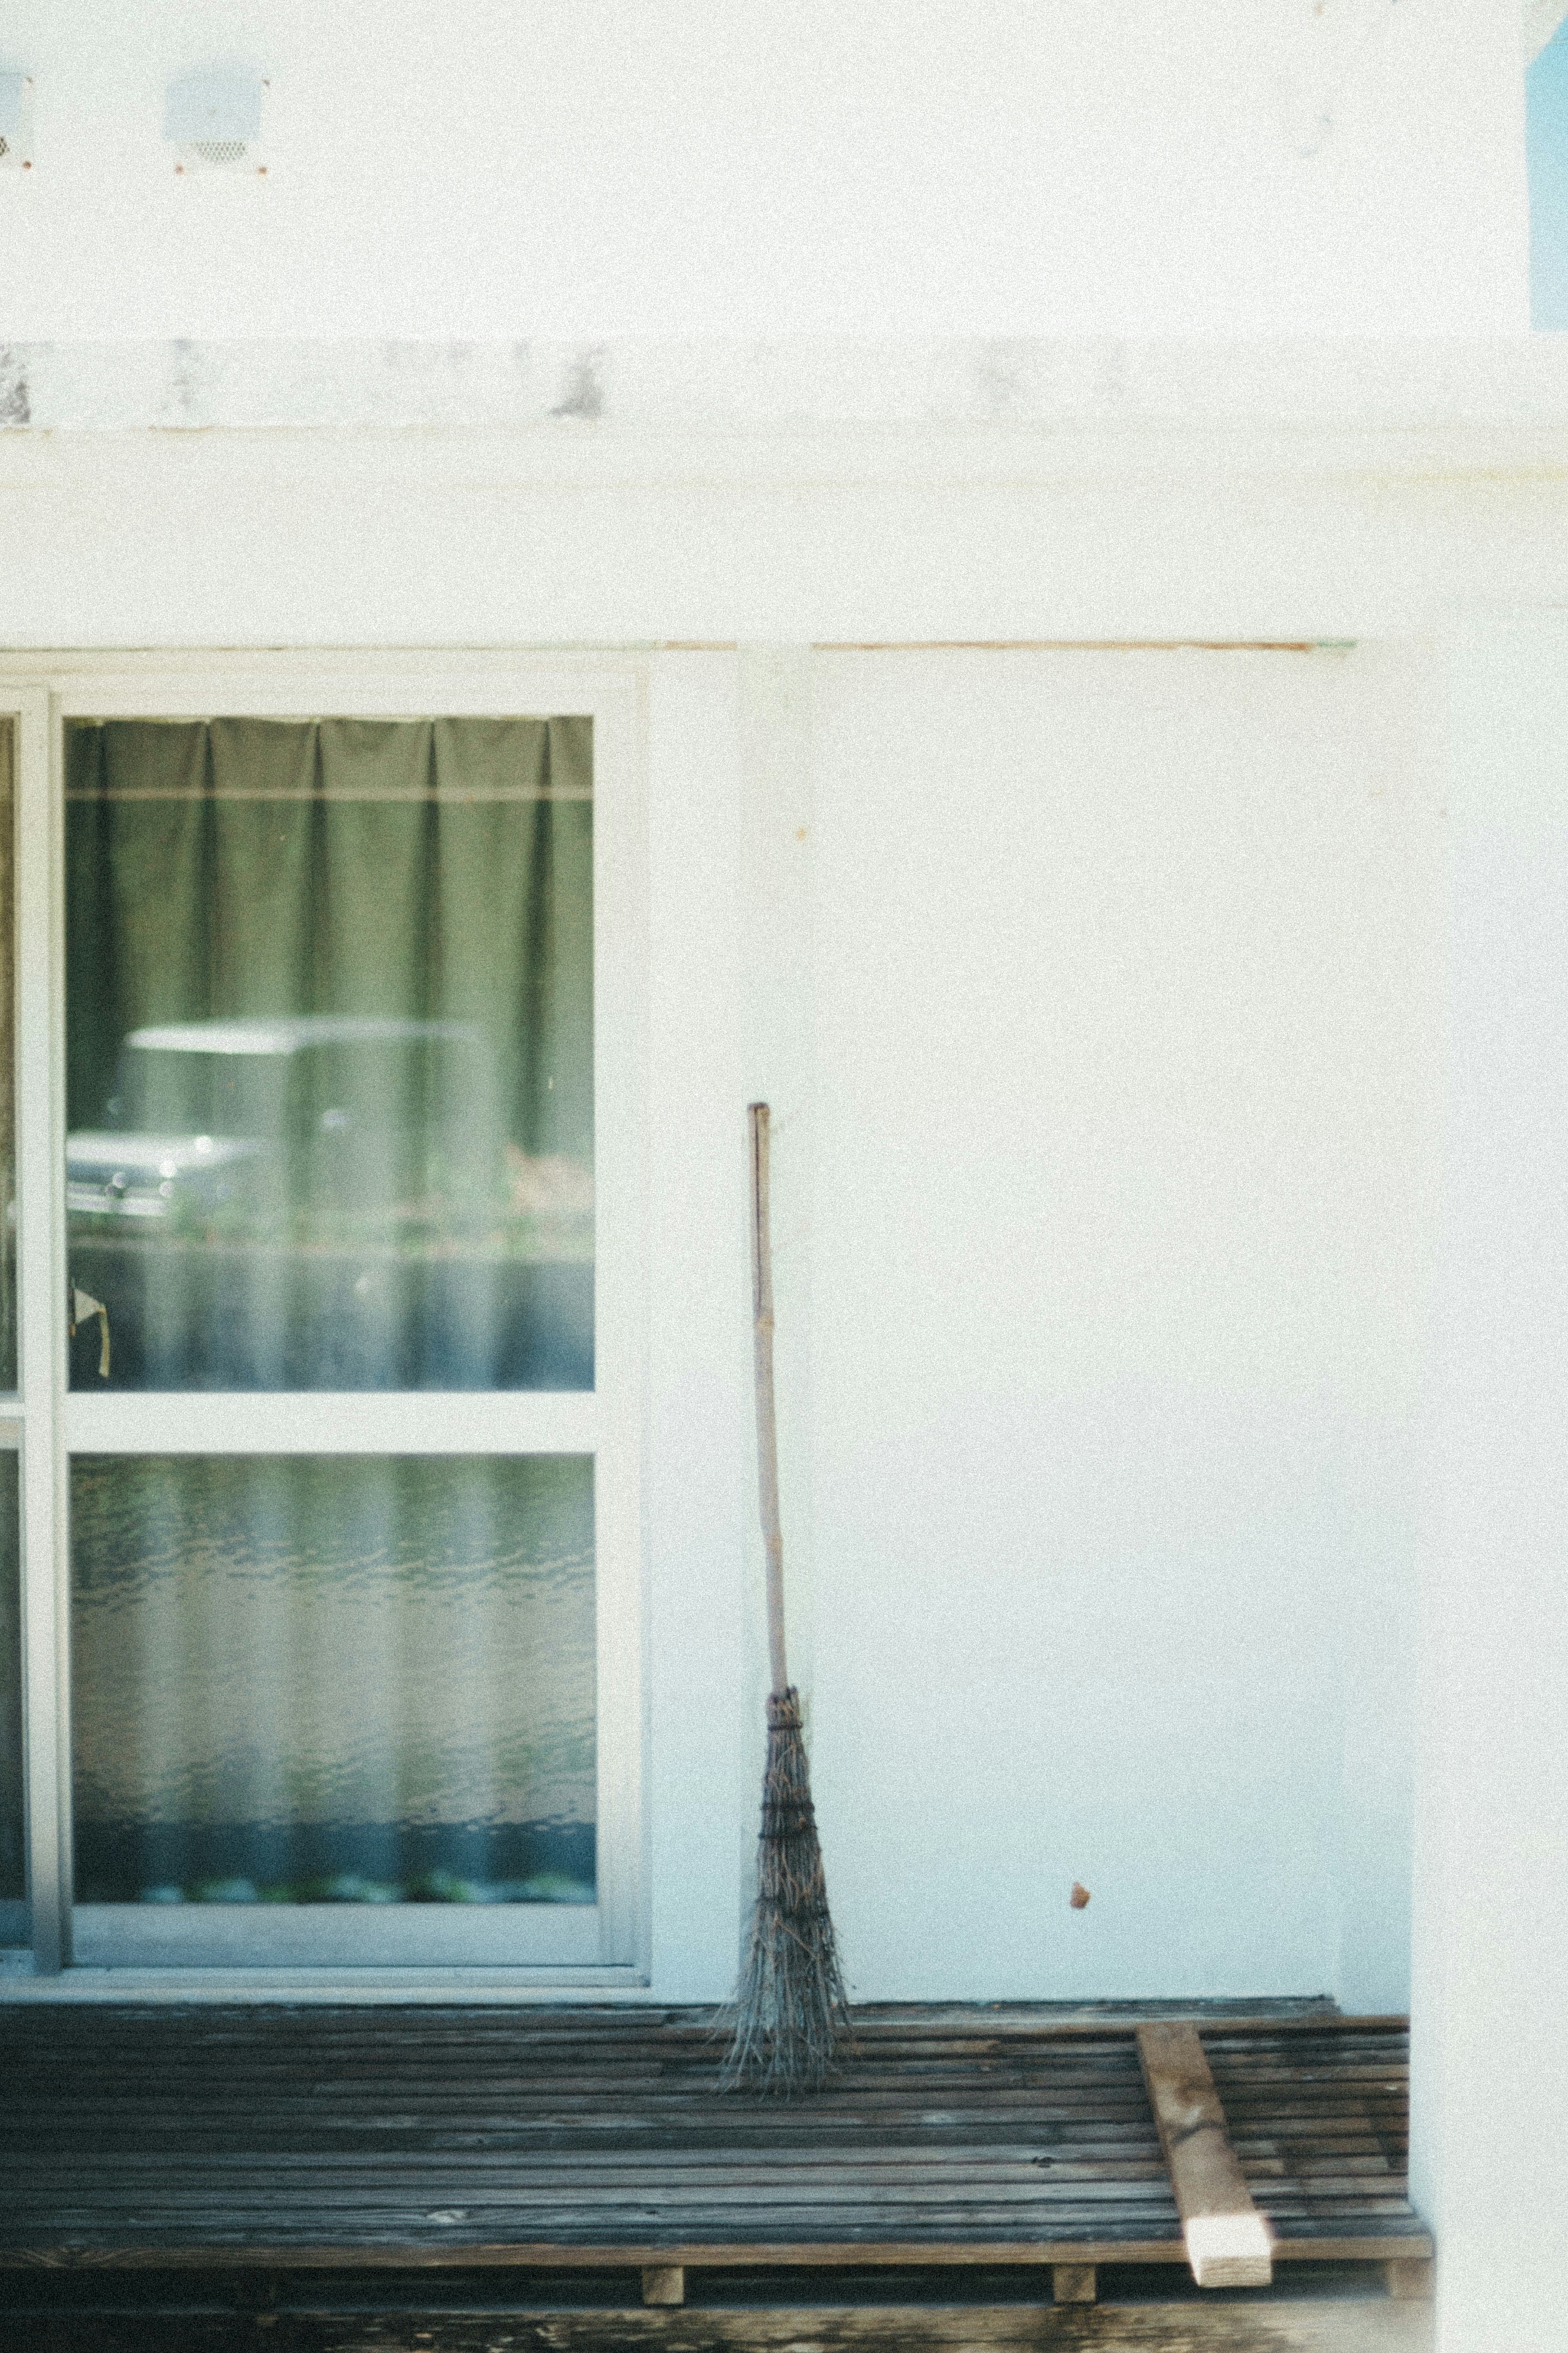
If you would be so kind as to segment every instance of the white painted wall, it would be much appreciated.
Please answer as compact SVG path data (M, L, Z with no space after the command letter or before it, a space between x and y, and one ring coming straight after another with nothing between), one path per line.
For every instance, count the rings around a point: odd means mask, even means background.
M794 1660L808 1694L831 1898L858 1999L1333 1992L1352 2009L1399 2009L1408 1998L1412 1670L1422 1372L1440 1088L1441 730L1424 655L1375 645L1342 654L664 653L651 663L649 1754L656 1999L714 1998L728 1989L755 1828L763 1662L751 1449L742 1105L758 1091L774 1101L783 1451Z
M654 1995L716 1997L729 1987L754 1825L760 1708L740 1109L754 1091L780 1104L781 1357L796 1662L809 1691L834 1905L860 1994L1335 1990L1353 2007L1398 2006L1405 1988L1415 1402L1436 1082L1436 705L1416 649L1368 641L1352 655L668 652L647 656L649 721L649 1758ZM866 384L806 373L821 422L707 425L656 413L501 432L315 431L0 435L0 636L12 645L528 642L709 636L1397 634L1519 579L1568 594L1552 385L1496 369L1489 421L1467 423L1447 358L1429 380L1403 354L1376 427L1348 438L1344 355L1275 356L1223 427L1170 354L1123 353L1142 422L1087 395L1010 426L976 423L966 362L951 426L848 427L831 408ZM1020 358L1028 401L1055 381L1045 346ZM910 416L942 366L906 355ZM639 381L617 349L605 382Z
M647 1778L653 1998L720 1999L731 1986L756 1820L762 1649L752 1467L742 1105L757 1091L777 1102L784 1462L795 1657L807 1692L834 1910L858 1997L1332 1992L1356 2009L1403 2003L1407 1948L1411 1587L1423 1292L1431 1216L1440 839L1422 659L1370 645L1351 653L663 652L647 659ZM1067 1906L1073 1876L1094 1890L1086 1914Z
M0 336L495 336L823 333L1516 333L1527 328L1522 54L1519 0L937 0L853 6L799 0L746 11L711 0L477 0L445 9L415 0L159 0L111 10L96 0L14 0L0 28L0 66L32 73L37 90L34 170L0 173ZM236 59L268 75L265 178L175 177L160 133L165 83L210 61Z
M1403 1999L1409 1763L1407 1654L1420 1293L1433 1164L1436 703L1416 649L1376 643L1518 580L1565 595L1563 466L1550 385L1499 369L1490 421L1466 423L1446 361L1355 441L1338 405L1359 367L1319 348L1288 375L1307 409L1279 428L1280 356L1225 425L1203 425L1182 369L1129 352L1142 423L1089 401L1013 426L976 424L964 372L951 427L674 424L658 415L503 431L218 431L0 434L0 638L13 645L547 642L660 637L1370 635L1353 655L664 652L647 656L649 718L649 1648L653 1990L659 1999L720 1995L729 1984L754 1822L760 1712L740 1107L756 1091L780 1103L781 1342L797 1663L809 1688L834 1903L861 1993L1335 1990L1358 2008ZM1065 1904L1072 1875L1095 1890L1081 1917Z
M1568 2142L1562 2121L1568 2096L1568 1789L1563 1772L1568 1606L1563 1555L1568 1512L1568 1103L1563 1078L1568 1057L1568 627L1554 614L1466 631L1454 649L1451 674L1453 896L1447 976L1452 1062L1426 1485L1430 1508L1424 1554L1412 2137L1413 2192L1439 2244L1437 2353L1557 2353L1568 2293Z
M756 1738L750 1717L748 1599L750 1339L745 1247L743 1112L748 1033L741 976L745 933L745 833L738 786L738 700L733 659L710 654L655 663L648 681L647 1101L647 1409L645 1599L648 1694L647 1779L650 1978L659 2000L708 2000L729 1992L740 1947L749 1764Z
M760 1711L740 1109L753 1092L778 1103L781 1353L796 1662L810 1694L834 1903L861 1993L1335 1990L1358 2008L1403 2000L1408 1827L1407 1617L1414 1515L1411 1422L1429 1155L1436 818L1419 658L1366 644L1353 655L658 653L649 659L650 1479L647 1531L654 1992L718 1996L729 1985L754 1821ZM625 642L637 637L1294 634L1422 625L1478 581L1563 577L1556 488L1436 465L1392 416L1403 471L1349 472L1339 426L1293 425L1288 473L1272 427L1240 424L1251 470L1228 477L1224 434L1148 426L1106 474L1100 416L1046 431L963 426L940 438L760 427L739 443L644 421L506 433L18 433L0 437L0 634L12 644ZM1066 1907L1073 1875L1095 1890L1086 1915Z
M1140 1995L1335 1990L1358 2007L1400 2007L1406 1982L1414 1442L1431 1180L1438 814L1423 775L1410 658L1357 656L912 653L821 658L816 738L818 1155L814 1222L817 1795L852 1983L866 1997ZM1068 1907L1074 1876L1093 1891L1087 1912Z

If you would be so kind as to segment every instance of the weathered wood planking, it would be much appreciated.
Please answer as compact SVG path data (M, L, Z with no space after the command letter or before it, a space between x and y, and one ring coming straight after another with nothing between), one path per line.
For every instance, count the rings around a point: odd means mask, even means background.
M324 2268L331 2263L683 2268L734 2264L1051 2264L1182 2261L1184 2242L1133 2036L1149 2006L1104 2012L887 2009L858 2014L858 2054L821 2098L784 2105L716 2093L724 2042L710 2012L584 2007L514 2010L58 2006L0 2008L0 2264ZM1247 2183L1275 2235L1277 2262L1302 2257L1423 2259L1431 2245L1405 2199L1404 2022L1342 2021L1304 2005L1276 2018L1222 2005L1194 2006Z
M379 2315L289 2310L248 2314L69 2315L41 2322L31 2314L0 2321L0 2353L1432 2353L1431 2307L1408 2302L1277 2298L1257 2301L1015 2306L726 2307L458 2315L439 2309Z

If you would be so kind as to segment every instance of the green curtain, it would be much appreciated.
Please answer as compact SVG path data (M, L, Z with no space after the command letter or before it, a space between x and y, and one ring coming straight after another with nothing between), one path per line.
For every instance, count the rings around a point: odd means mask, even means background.
M72 721L67 739L68 1102L73 1282L110 1308L112 1384L151 1387L582 1387L592 1379L593 945L592 723L583 719ZM141 1145L154 1102L179 1145L169 1071L264 1076L279 1090L271 1138L249 1092L226 1187ZM220 1032L216 1024L316 1023L254 1054L259 1033ZM174 1025L192 1033L151 1053L140 1032ZM100 1378L92 1348L73 1356L74 1381ZM333 1018L385 1034L331 1032Z

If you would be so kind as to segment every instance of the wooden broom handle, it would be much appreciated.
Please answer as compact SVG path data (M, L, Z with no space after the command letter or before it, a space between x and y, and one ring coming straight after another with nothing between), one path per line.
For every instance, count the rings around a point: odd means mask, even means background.
M788 1685L784 1636L782 1529L780 1525L773 1367L773 1310L769 1208L770 1110L764 1102L749 1106L752 1173L752 1235L754 1354L760 1516L766 1556L766 1587L771 1685L773 1695L782 1697Z

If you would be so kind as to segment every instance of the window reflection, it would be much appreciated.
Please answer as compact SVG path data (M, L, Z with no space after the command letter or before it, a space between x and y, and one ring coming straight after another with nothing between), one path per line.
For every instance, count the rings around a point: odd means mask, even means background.
M592 789L586 721L229 722L73 722L68 733L68 1202L72 1285L106 1309L112 1338L108 1386L147 1388L587 1388L593 1377ZM98 1339L83 1333L72 1355L73 1386L100 1385Z

